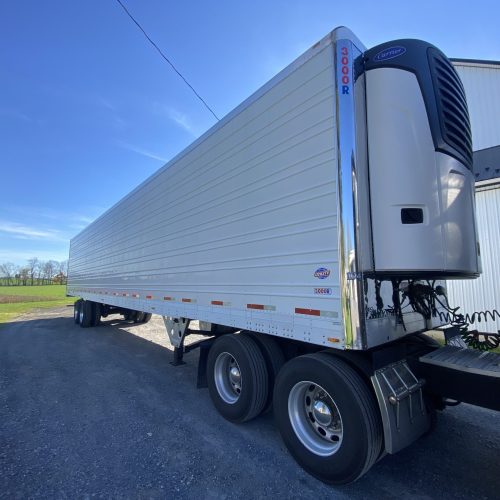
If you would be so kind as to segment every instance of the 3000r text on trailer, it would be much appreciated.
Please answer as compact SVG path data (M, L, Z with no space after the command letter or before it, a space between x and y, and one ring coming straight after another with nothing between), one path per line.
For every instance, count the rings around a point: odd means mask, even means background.
M325 482L338 484L355 481L386 453L395 453L429 430L433 416L452 399L499 410L500 356L459 346L463 329L442 329L449 342L442 347L423 332L448 325L454 318L441 280L473 278L480 274L479 246L476 240L471 134L463 85L447 58L436 47L418 40L395 40L367 50L349 30L339 27L321 40L187 148L70 241L68 294L80 297L75 306L75 321L85 327L97 324L102 316L118 312L137 322L146 322L152 313L163 315L177 364L182 362L185 336L193 332L194 320L207 339L200 343L199 386L207 385L216 409L231 422L246 422L273 405L277 426L291 454L304 469Z

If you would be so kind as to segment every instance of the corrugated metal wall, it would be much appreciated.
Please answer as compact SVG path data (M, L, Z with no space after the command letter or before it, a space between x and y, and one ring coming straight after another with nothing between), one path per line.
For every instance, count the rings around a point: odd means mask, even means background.
M476 213L483 271L481 277L476 280L449 281L447 285L450 304L452 307L461 306L460 312L471 313L478 311L500 309L500 178L491 182L489 186L476 186ZM466 93L471 121L473 140L473 147L475 151L500 145L500 64L489 64L453 61L453 63L463 82ZM480 331L497 332L500 328L500 320L476 323L473 326Z
M471 120L474 151L500 145L500 65L475 64L469 63L453 62L454 65L464 85L469 108L469 112Z
M493 187L478 188L476 194L476 213L478 224L479 239L481 247L481 256L483 272L480 278L473 280L467 280L448 282L448 294L450 305L454 307L461 306L460 312L471 313L478 311L496 309L500 311L500 285L499 281L500 275L500 183ZM490 320L486 323L477 323L473 326L480 331L497 332L500 328L500 319L495 322Z

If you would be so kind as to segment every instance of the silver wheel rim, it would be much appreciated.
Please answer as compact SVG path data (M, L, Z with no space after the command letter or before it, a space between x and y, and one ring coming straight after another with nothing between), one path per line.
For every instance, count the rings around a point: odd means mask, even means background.
M311 381L300 381L290 391L288 399L288 413L291 424L296 435L303 445L311 452L319 456L329 456L335 454L340 448L343 437L343 427L341 415L333 399L325 389Z
M83 319L83 307L81 306L80 305L78 313L79 315L79 322L82 323Z
M214 367L214 380L218 392L223 401L229 404L233 404L237 402L241 393L242 383L241 370L235 358L229 352L222 352L216 359Z

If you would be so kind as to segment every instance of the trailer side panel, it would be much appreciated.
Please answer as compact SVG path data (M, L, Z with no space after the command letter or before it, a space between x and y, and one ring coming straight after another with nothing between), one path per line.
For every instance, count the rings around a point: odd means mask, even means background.
M245 105L241 106L199 140L196 144L164 167L71 241L68 293L100 302L177 317L186 317L293 338L324 345L343 345L340 311L337 229L337 173L333 50L331 42L325 40L288 68Z

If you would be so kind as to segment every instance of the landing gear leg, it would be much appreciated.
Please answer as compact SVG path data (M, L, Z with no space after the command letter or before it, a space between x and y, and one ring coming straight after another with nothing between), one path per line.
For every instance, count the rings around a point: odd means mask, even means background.
M189 326L190 320L186 318L174 318L163 316L163 318L167 331L170 342L174 347L172 366L177 366L185 364L183 360L184 350L184 340Z

